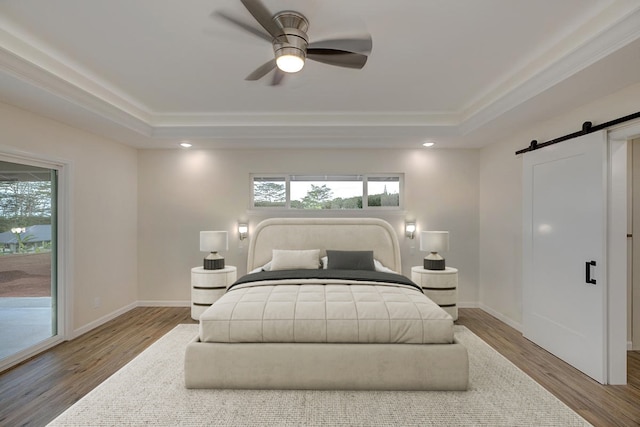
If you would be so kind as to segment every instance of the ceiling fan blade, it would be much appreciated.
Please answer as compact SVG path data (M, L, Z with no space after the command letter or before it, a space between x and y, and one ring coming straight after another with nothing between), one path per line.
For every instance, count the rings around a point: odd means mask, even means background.
M288 40L281 27L273 20L273 16L260 0L240 0L245 7L262 27L274 38L283 37L288 43Z
M367 56L362 54L333 49L312 48L307 50L307 58L320 62L331 65L349 68L359 69L363 68L367 61Z
M278 68L276 68L275 72L272 79L271 86L277 86L281 84L283 79L284 79L286 73L282 71Z
M368 55L372 50L372 40L370 34L365 37L361 38L335 39L316 41L309 44L308 48L313 49L332 49L363 54Z
M221 18L245 30L258 37L270 42L272 41L272 36L261 30L241 21L236 18L225 13L220 11L216 11L212 13L212 16L216 16Z
M258 80L263 77L276 67L276 62L274 58L259 67L246 77L245 80L252 81Z

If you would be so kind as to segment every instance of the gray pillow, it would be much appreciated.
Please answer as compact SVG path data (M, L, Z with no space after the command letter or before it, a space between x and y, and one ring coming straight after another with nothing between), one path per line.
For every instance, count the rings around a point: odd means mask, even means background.
M327 268L330 269L359 270L368 270L375 271L375 268L373 255L373 251L351 251L327 250L328 264Z

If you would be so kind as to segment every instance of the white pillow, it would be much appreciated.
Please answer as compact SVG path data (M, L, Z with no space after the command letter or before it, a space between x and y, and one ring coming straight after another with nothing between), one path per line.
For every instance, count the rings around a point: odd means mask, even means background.
M375 259L374 260L374 266L376 271L390 273L399 274L393 270L389 268L384 266L381 262ZM328 266L328 258L329 257L325 256L321 258L322 268L327 270Z
M320 249L304 250L282 250L274 249L272 252L271 271L279 270L302 269L318 269L320 265L319 260Z
M397 274L398 273L389 268L384 266L381 262L375 259L374 258L374 262L375 270L380 272L393 273Z
M249 272L249 274L257 273L263 271L270 271L271 269L271 261L266 264L260 267L258 267Z

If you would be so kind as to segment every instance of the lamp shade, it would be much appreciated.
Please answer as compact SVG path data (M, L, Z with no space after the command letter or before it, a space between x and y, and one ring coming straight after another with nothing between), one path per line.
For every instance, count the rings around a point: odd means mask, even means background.
M420 250L430 252L441 252L449 250L449 232L445 231L422 231L420 234Z
M228 236L226 231L200 231L200 251L205 252L215 252L224 251L228 250Z

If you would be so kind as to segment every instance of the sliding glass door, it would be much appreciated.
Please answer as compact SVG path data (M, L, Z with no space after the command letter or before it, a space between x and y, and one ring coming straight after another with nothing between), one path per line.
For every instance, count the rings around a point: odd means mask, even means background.
M57 170L38 166L0 160L0 344L0 368L9 361L28 356L45 343L58 335L58 296L56 278L57 253L56 236L57 212Z

